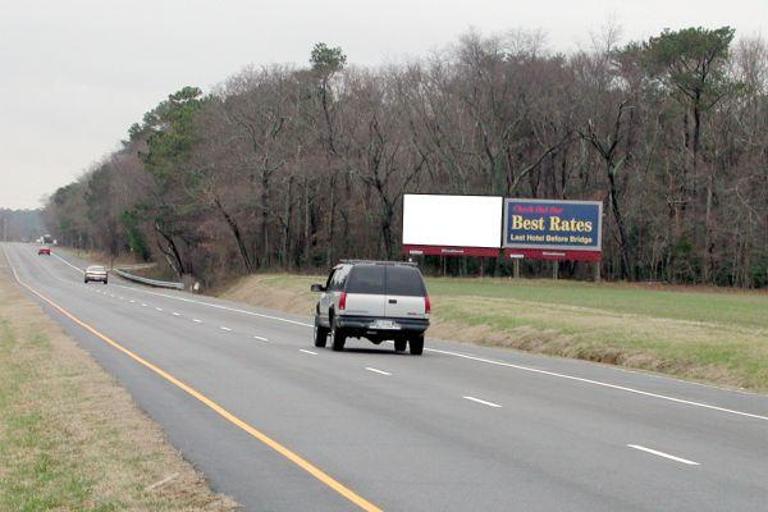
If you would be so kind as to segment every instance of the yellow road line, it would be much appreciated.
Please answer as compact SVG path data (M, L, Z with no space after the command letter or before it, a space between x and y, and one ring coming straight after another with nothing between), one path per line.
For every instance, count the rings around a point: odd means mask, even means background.
M381 512L380 508L359 495L298 454L268 436L227 410L211 399L166 371L136 354L81 320L58 304L21 280L6 254L6 258L18 283L57 310L76 324L155 373L195 398L207 406L229 422L235 425L292 462L366 512Z

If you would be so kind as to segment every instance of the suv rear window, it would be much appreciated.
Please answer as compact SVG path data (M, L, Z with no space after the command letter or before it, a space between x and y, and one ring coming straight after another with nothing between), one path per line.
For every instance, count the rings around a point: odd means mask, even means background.
M347 293L370 294L382 294L406 296L425 296L426 292L420 273L415 268L390 265L359 265L352 267L346 288Z
M385 294L385 267L374 265L358 265L353 267L350 273L346 289L347 293L374 294Z
M389 266L386 272L386 292L388 295L411 296L425 296L426 292L421 275L415 268L400 266Z

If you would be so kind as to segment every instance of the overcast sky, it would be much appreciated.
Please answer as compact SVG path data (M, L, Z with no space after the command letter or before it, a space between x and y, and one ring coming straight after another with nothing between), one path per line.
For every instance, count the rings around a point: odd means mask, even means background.
M589 35L611 20L622 26L624 40L645 38L668 27L732 25L739 36L768 35L768 0L475 0L391 0L375 2L360 0L286 0L275 2L252 0L201 1L197 0L0 0L0 207L29 208L40 206L40 198L74 179L94 161L117 146L129 126L171 92L189 84L208 89L248 64L306 63L311 46L320 40L343 48L352 64L373 65L395 62L448 46L471 27L488 34L519 28L544 30L550 49L566 51L589 44Z

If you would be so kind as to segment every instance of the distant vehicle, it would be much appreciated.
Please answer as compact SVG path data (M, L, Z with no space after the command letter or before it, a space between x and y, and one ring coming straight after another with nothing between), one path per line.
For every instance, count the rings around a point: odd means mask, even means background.
M53 244L54 242L53 238L50 234L46 234L41 237L41 243L46 244Z
M394 341L395 352L403 352L408 345L411 355L421 355L424 347L424 334L428 327L431 304L421 272L415 264L402 262L360 261L343 261L332 269L325 285L313 284L310 290L323 293L316 306L314 328L314 343L316 347L325 347L329 335L333 351L342 351L348 337L365 338L377 345L388 339Z
M84 275L84 283L88 283L91 281L99 281L104 283L102 284L108 284L108 272L104 266L97 265L93 265L86 268Z
M50 247L46 246L42 246L38 248L38 250L37 254L40 255L46 255L50 256L51 255L51 251Z

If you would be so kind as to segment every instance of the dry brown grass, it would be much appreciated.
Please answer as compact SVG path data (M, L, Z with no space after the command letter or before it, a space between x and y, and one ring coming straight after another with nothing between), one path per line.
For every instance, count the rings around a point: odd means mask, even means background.
M768 381L768 369L763 362L768 361L768 333L765 329L626 314L588 308L483 297L443 297L435 298L435 318L431 331L434 336L486 345L501 346L533 352L587 360L671 374L691 379L736 387L764 390ZM745 361L754 361L759 368L746 366Z
M139 410L128 393L100 368L95 361L13 285L6 269L0 267L0 510L57 510L202 511L217 512L237 509L232 499L212 493L205 480L166 440L160 427Z
M310 315L318 297L308 291L309 285L303 286L280 286L280 281L276 282L274 275L254 275L241 278L233 285L221 293L221 297L231 300L251 304L296 314ZM323 280L319 278L312 282Z
M112 262L116 267L125 266L130 266L139 265L143 267L147 265L137 261L134 257L129 254L124 254L119 256L113 260L107 253L99 251L91 251L60 246L53 248L54 251L65 254L70 254L94 264L100 264L109 267Z

